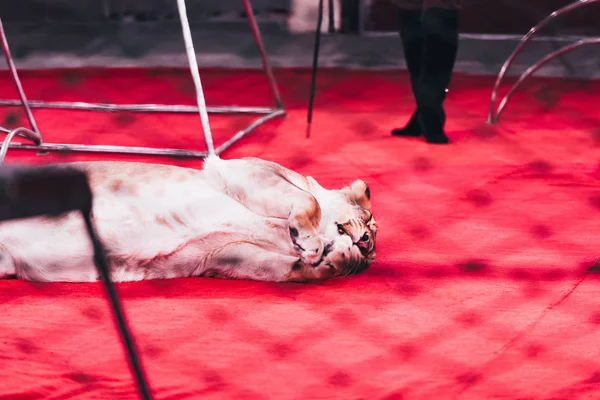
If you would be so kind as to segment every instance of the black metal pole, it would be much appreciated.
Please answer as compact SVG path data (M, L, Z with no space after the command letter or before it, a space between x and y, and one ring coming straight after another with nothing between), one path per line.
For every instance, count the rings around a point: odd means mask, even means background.
M329 15L328 26L328 31L330 34L335 32L335 25L334 0L328 0Z
M310 95L308 108L307 123L307 128L306 137L309 138L312 121L313 110L316 88L316 76L318 64L318 60L320 44L321 34L321 26L323 18L323 0L319 0L318 18L316 31L315 36L315 42L313 56L312 73L311 80Z
M138 354L134 340L127 325L122 306L119 300L114 283L110 279L109 267L106 258L104 248L95 232L89 212L82 211L83 216L88 234L92 242L94 250L94 260L99 273L104 285L118 329L128 356L130 367L135 378L137 384L141 399L146 400L151 400L151 393Z

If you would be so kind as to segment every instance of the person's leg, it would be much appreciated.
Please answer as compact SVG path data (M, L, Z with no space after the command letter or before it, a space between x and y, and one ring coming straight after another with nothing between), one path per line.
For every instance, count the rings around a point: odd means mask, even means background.
M413 94L416 100L416 91L419 80L422 61L423 38L422 31L422 0L395 0L398 5L398 24L405 60L410 77ZM420 136L422 132L417 117L417 110L415 110L407 125L403 128L393 129L391 133L395 136L411 136L415 137Z
M425 0L422 22L423 26L423 54L417 93L418 115L418 120L424 136L428 143L445 144L449 142L444 130L446 116L443 106L448 86L451 80L458 49L458 5L456 0Z

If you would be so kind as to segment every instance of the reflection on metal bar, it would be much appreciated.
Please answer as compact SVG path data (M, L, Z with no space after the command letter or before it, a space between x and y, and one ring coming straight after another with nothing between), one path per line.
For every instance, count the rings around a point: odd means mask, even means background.
M526 79L533 74L540 68L549 62L566 53L584 46L594 44L600 44L600 38L595 38L591 39L584 39L570 45L565 46L547 55L541 60L526 70L519 78L502 100L497 110L492 123L497 123L502 112L510 99L514 93L522 83Z
M39 130L30 108L26 97L15 65L11 55L10 50L5 32L1 18L0 19L0 39L2 43L2 47L11 76L15 85L21 101L20 105L22 105L26 113L29 122L31 127L35 132L39 134Z
M539 23L530 29L528 33L522 38L519 44L505 62L502 67L498 75L492 92L487 122L490 124L495 124L499 118L499 113L494 110L500 86L508 71L508 70L514 61L534 35L546 26L553 20L587 4L599 3L600 0L578 0L570 4L551 13ZM565 53L563 52L558 55Z
M177 149L171 149L125 146L101 145L62 144L48 143L44 143L40 145L35 145L19 143L13 143L8 147L23 150L50 151L69 153L70 152L103 153L141 155L151 155L186 158L203 158L207 156L208 152L183 150Z
M68 152L108 153L117 154L150 155L164 156L182 158L204 158L209 155L207 151L191 151L176 149L163 149L143 147L116 146L108 145L86 145L45 143L40 145L36 145L19 143L12 143L7 147L16 149L25 150ZM260 117L247 127L241 130L214 151L218 156L235 143L262 124L274 118L285 115L285 110L272 110L270 114ZM28 131L24 128L17 129ZM19 130L18 136L22 136Z
M38 133L23 127L19 127L9 132L7 136L2 143L0 150L0 166L3 165L5 158L11 142L15 136L20 136L29 140L33 142L37 148L41 143L41 138Z
M255 20L250 0L242 0L247 13L248 23L261 56L264 71L267 77L276 108L262 107L247 107L233 106L207 107L205 101L195 56L193 42L185 8L185 0L177 0L182 27L182 33L192 76L197 96L197 106L185 105L141 104L106 104L79 102L60 102L28 101L25 96L9 48L0 17L0 34L5 55L14 81L19 92L20 100L0 100L0 106L20 106L24 107L32 127L37 134L38 144L12 143L8 140L6 148L41 151L108 153L120 154L147 155L190 158L204 158L210 154L220 154L240 139L260 125L278 116L285 116L286 112L271 68L257 22ZM172 149L103 145L96 145L41 143L41 137L30 108L77 110L115 112L114 111L151 113L200 113L207 151L192 151ZM246 128L238 132L215 151L208 118L208 113L217 114L254 114L263 115ZM0 132L9 134L11 140L17 135L29 139L26 128L8 129L0 126Z
M239 132L227 141L217 148L216 153L218 156L222 153L227 149L233 144L255 129L262 124L276 117L285 115L285 110L281 109L274 111L270 114L257 119L254 122L244 129L239 131Z
M184 43L196 94L196 98L203 132L209 155L213 155L215 150L211 131L209 121L208 113L206 109L206 103L199 73L197 61L187 14L185 0L177 0L177 6L181 24Z
M74 102L50 102L34 100L29 100L28 103L31 108L46 109L57 109L114 112L118 111L129 112L152 113L198 113L200 109L196 106L186 105L142 104L121 104ZM259 107L222 106L218 107L206 107L208 113L215 114L268 114L272 112L273 108ZM20 106L22 103L18 100L0 100L0 106Z

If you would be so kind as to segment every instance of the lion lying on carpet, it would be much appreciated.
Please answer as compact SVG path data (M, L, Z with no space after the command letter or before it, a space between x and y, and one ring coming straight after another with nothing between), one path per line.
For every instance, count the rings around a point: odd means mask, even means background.
M267 281L315 281L357 273L369 267L375 259L376 222L370 210L370 191L366 182L358 180L340 190L326 190L311 177L306 177L272 162L252 158L225 160L215 157L208 157L201 171L173 166L123 162L94 162L68 164L87 170L94 197L93 217L98 233L106 248L113 280L120 282L198 276ZM53 282L91 282L99 279L93 263L93 250L81 216L77 213L69 213L59 217L34 218L0 223L0 278L16 277L29 280Z

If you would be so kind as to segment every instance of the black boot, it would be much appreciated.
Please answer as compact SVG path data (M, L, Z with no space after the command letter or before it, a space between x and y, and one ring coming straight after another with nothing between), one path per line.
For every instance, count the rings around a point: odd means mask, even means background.
M391 131L392 136L414 137L418 137L422 135L422 129L420 124L418 118L419 113L417 108L413 113L407 124L402 128L396 128Z
M446 91L451 79L458 49L458 9L428 8L423 11L423 55L417 92L418 120L424 136L427 142L437 144L445 144L449 142L444 130L446 117L443 107L443 103L446 97Z
M422 25L422 9L398 9L398 22L400 35L407 67L411 80L411 86L416 99L416 92L420 74L423 44ZM393 129L390 133L395 136L406 136L417 137L422 134L421 128L417 118L418 112L416 109L405 128Z

